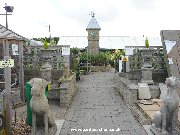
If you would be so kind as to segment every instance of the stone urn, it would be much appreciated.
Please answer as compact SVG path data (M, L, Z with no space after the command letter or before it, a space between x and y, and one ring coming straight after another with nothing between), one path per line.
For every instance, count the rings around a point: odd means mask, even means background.
M142 67L145 68L152 68L152 64L151 59L152 61L152 56L153 50L152 50L148 48L145 48L141 50L141 52L143 59L143 63Z

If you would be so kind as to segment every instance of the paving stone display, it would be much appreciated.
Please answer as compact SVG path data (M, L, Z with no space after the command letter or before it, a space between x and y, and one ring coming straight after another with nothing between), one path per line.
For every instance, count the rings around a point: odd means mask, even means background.
M115 85L113 81L114 73L112 72L94 72L89 75L83 76L82 75L81 80L78 84L78 90L70 107L67 112L67 115L63 126L61 130L60 135L87 135L85 134L94 135L148 135L145 131L142 126L140 126L133 116L131 112L125 104L118 92L115 89Z

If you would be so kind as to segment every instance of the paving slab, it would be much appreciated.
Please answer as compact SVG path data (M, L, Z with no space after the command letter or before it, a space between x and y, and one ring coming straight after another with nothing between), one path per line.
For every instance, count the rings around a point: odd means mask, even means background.
M114 72L93 72L92 74L86 75L81 76L81 80L79 81L77 86L78 88L77 92L70 107L67 111L67 115L66 116L65 121L61 130L60 135L87 135L85 134L94 135L147 135L147 134L142 126L140 126L133 116L131 112L125 104L120 95L116 92L115 87L115 83L113 82Z

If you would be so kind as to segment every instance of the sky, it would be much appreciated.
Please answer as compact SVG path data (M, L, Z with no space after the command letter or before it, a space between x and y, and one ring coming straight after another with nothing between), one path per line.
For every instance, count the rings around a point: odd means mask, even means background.
M48 25L52 26L51 27L51 37L72 36L87 36L86 28L91 18L90 14L92 11L95 13L95 17L101 27L100 36L132 36L139 37L143 36L150 37L160 37L160 30L180 30L180 19L179 15L180 11L179 4L180 6L180 0L0 0L0 14L6 13L4 7L6 2L8 6L14 6L14 10L12 14L8 16L8 28L21 35L27 38L41 37L50 36ZM0 24L5 25L5 16L0 15Z

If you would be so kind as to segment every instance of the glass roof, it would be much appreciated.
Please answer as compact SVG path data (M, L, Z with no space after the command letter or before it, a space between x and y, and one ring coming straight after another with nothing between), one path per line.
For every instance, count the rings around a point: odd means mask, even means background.
M126 45L127 46L145 46L145 37L138 37L120 36L100 36L99 43L100 48L113 49L124 49ZM59 40L58 45L70 45L71 48L75 47L80 48L84 48L88 46L88 40L86 36L61 36ZM149 45L152 46L161 46L161 39L158 37L148 37Z

